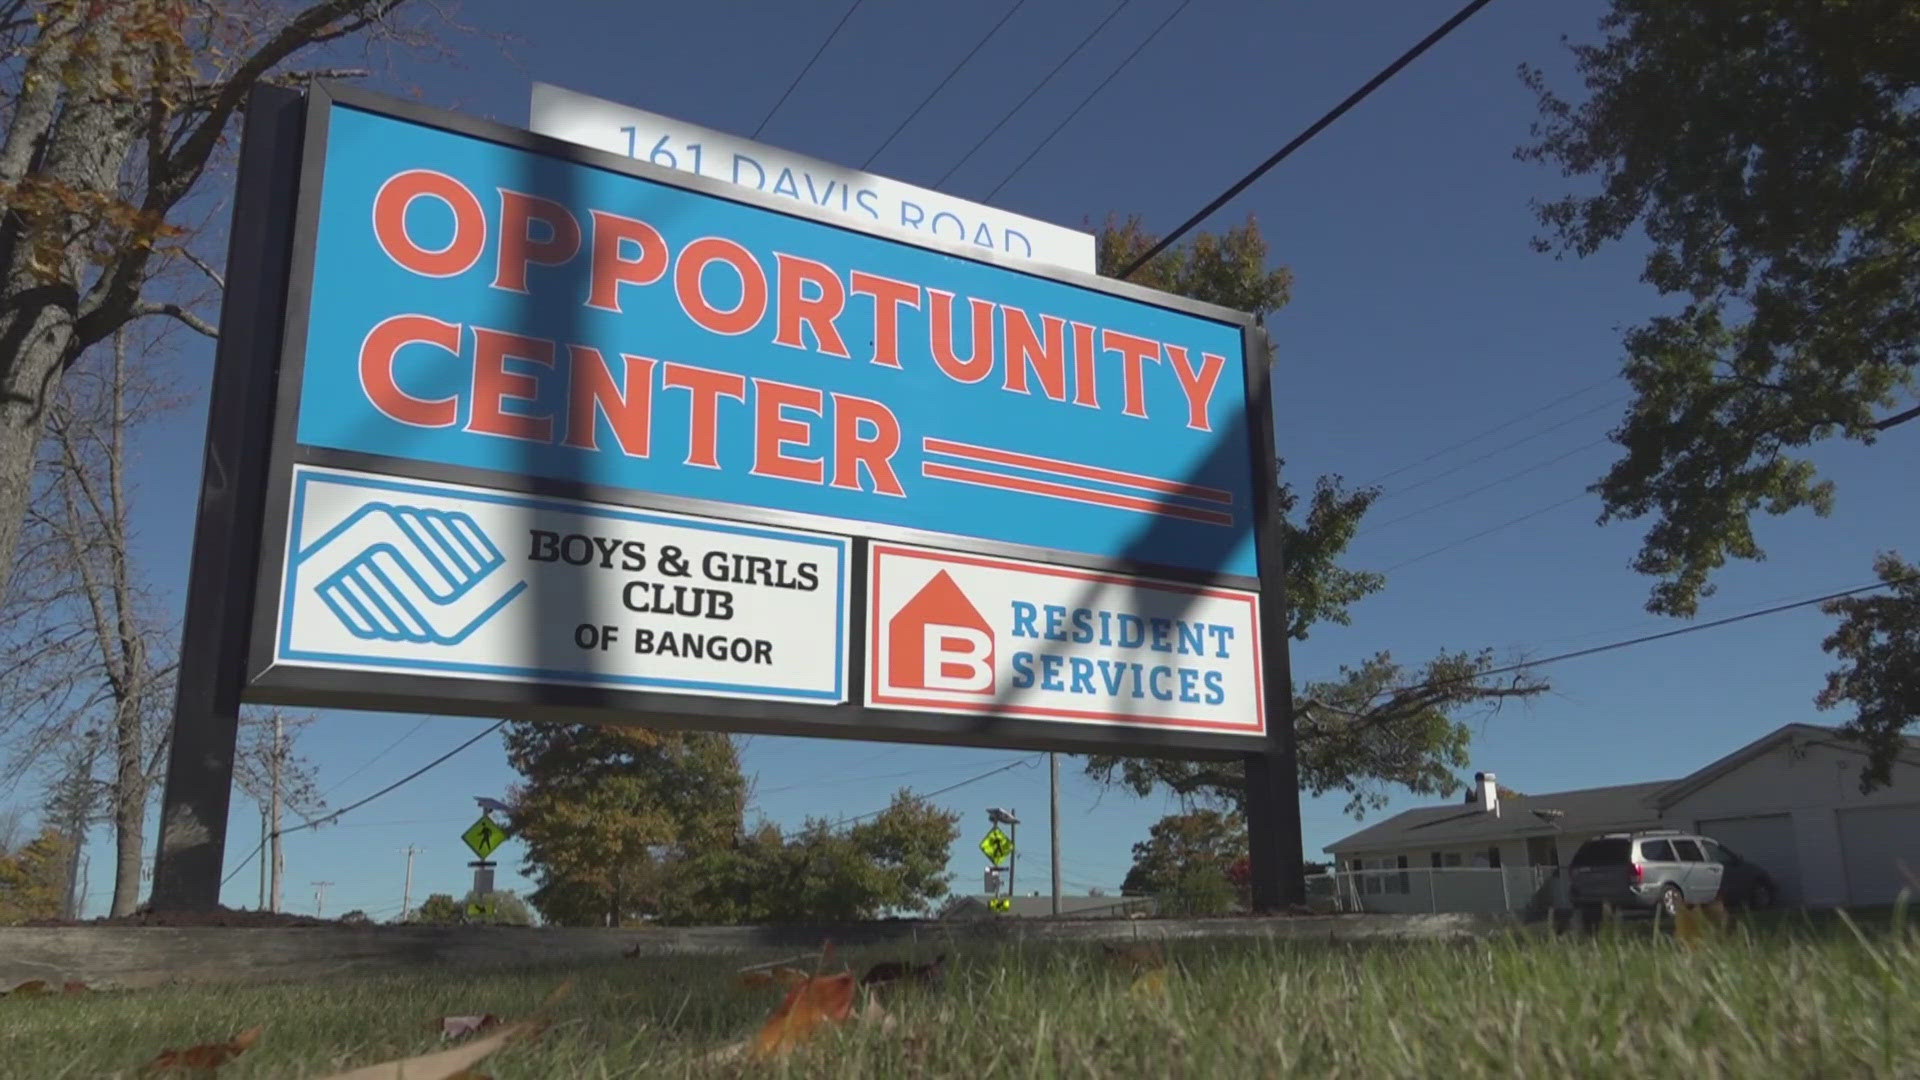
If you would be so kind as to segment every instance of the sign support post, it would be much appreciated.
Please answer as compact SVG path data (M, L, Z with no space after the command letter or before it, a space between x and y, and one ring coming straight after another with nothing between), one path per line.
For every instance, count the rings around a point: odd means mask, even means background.
M1247 331L1246 362L1249 368L1247 409L1254 457L1254 519L1261 588L1260 623L1265 646L1261 659L1266 687L1268 749L1243 756L1252 909L1257 913L1273 912L1305 901L1296 738L1293 709L1285 574L1279 520L1274 503L1279 487L1271 385L1272 347L1263 323Z
M207 910L218 906L241 700L255 590L234 585L234 573L257 564L269 463L259 449L269 443L289 271L286 256L297 200L305 99L295 91L263 85L251 93L246 113L208 422L208 435L182 635L172 739L163 794L150 904L155 910Z

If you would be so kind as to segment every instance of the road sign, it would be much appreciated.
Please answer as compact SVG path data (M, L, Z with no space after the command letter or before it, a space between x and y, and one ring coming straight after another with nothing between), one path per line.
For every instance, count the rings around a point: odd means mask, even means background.
M497 910L495 903L489 900L484 902L470 899L466 906L466 913L469 917L478 918L491 918Z
M997 896L989 898L989 906L992 911L1004 913L1010 911L1011 905L1011 898L1003 896Z
M478 858L485 860L509 837L507 830L485 813L462 834L462 839Z
M980 842L980 850L996 865L1003 864L1014 849L1012 840L996 826L989 831Z

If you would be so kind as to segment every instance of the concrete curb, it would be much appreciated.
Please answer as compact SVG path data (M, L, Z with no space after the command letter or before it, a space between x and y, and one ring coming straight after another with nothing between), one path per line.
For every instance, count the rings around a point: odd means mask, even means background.
M96 988L144 988L174 984L254 984L349 976L536 966L603 961L637 948L641 955L689 955L813 949L827 939L839 946L971 944L1215 938L1326 941L1461 939L1518 927L1512 920L1478 915L1366 915L1194 920L1018 920L970 922L896 921L844 925L603 929L422 927L192 928L125 927L0 928L0 990L37 978L56 985L76 979Z

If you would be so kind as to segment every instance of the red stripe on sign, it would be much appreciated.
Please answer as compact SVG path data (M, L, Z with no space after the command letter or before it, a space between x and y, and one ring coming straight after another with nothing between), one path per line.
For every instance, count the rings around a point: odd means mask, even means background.
M1023 453L930 437L922 439L925 452L987 463L1017 467L1166 494L1182 496L1231 506L1234 500L1232 493L1224 490L1123 471Z
M926 477L1138 512L1150 515L1181 518L1206 524L1230 527L1235 523L1231 514L1140 497L1120 494L1051 481L986 472L970 468L929 461L922 464L922 472Z

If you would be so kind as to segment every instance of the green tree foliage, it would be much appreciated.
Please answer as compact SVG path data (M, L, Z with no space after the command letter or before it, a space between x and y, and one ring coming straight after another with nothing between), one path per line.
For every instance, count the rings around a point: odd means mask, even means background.
M60 917L64 898L68 857L71 847L69 838L49 828L16 852L0 853L0 925L13 925L34 920Z
M526 871L541 884L528 898L548 921L563 925L622 925L637 918L657 914L666 895L680 886L666 870L663 861L675 850L700 851L723 847L739 830L746 790L735 748L725 734L665 732L636 727L525 722L508 725L505 736L509 761L525 780L512 791L512 824L516 837L527 844Z
M1427 795L1446 795L1458 785L1456 770L1466 767L1470 730L1459 718L1465 710L1497 708L1503 700L1543 693L1547 684L1529 675L1494 682L1480 674L1496 666L1492 652L1447 652L1419 666L1405 666L1383 651L1339 671L1336 678L1295 688L1301 787L1314 794L1344 791L1351 813L1384 805L1389 786ZM1350 606L1385 587L1385 575L1340 566L1364 516L1381 492L1376 488L1349 489L1340 476L1320 476L1306 499L1285 479L1273 502L1282 537L1290 638L1305 641L1316 623L1350 624ZM1285 269L1269 268L1269 246L1252 219L1221 234L1202 234L1159 255L1128 280L1266 317L1287 303L1292 277ZM1162 786L1184 797L1236 808L1243 795L1243 774L1238 762L1203 762L1096 755L1088 759L1086 772L1100 782L1126 787L1145 797ZM1136 219L1109 223L1099 238L1100 272L1114 275L1155 242Z
M788 836L771 823L740 835L730 847L687 852L673 863L674 878L682 887L667 893L660 919L680 923L784 923L859 921L891 914L923 914L948 893L947 856L958 833L958 815L935 807L902 790L885 811L845 829L823 820L811 820Z
M1839 626L1823 643L1824 650L1845 662L1830 674L1815 702L1823 709L1832 709L1850 701L1856 710L1843 729L1868 745L1870 755L1869 766L1862 774L1861 785L1864 792L1892 783L1892 766L1907 745L1903 731L1920 720L1920 568L1903 562L1896 553L1883 553L1876 561L1876 573L1891 589L1886 594L1849 596L1826 603L1823 612L1841 617Z
M464 907L451 894L435 893L429 895L425 901L405 918L406 923L426 925L455 925L464 921Z
M1755 511L1829 513L1835 493L1803 453L1812 444L1836 438L1871 444L1885 431L1920 417L1914 376L1920 357L1920 7L1911 0L1616 0L1601 24L1604 42L1572 47L1587 97L1577 104L1555 95L1539 70L1522 68L1542 115L1520 156L1596 182L1597 192L1541 204L1542 248L1586 256L1640 226L1651 243L1642 278L1680 305L1626 333L1624 373L1636 396L1614 438L1624 453L1594 489L1603 497L1602 521L1654 517L1634 566L1657 580L1647 607L1657 612L1690 617L1712 589L1709 577L1730 558L1756 560L1765 555L1751 528Z
M1233 875L1237 864L1247 855L1248 843L1245 821L1240 813L1206 808L1166 816L1150 827L1148 839L1133 845L1134 862L1122 884L1122 895L1157 897L1161 915L1214 915L1224 913L1245 899Z
M534 914L526 901L512 891L494 891L482 894L470 891L461 903L461 910L468 924L530 927L536 924ZM469 904L480 903L485 913L480 915L467 914Z

